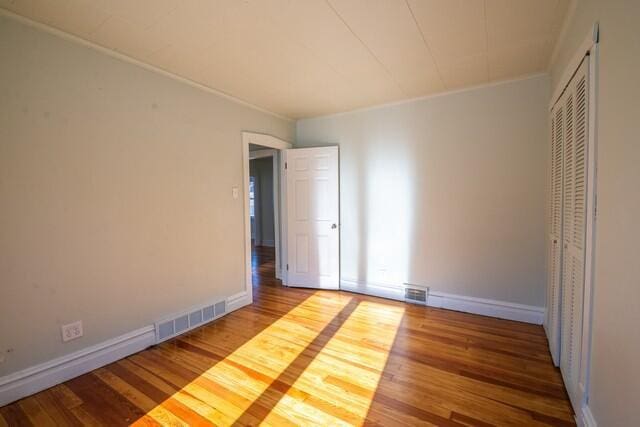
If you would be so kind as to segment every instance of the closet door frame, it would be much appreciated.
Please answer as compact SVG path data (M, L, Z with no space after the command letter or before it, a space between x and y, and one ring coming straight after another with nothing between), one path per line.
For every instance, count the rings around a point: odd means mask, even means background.
M559 82L554 89L549 108L550 113L562 97L564 90L571 81L574 74L586 56L589 56L588 108L587 177L586 200L586 224L584 272L583 317L580 362L578 385L578 400L580 407L573 407L579 419L583 419L583 409L588 406L590 374L593 303L594 275L594 264L597 212L597 111L599 47L598 42L599 33L598 24L594 23L591 30L579 47L566 68Z
M584 407L588 401L591 352L592 320L593 312L593 291L595 278L594 267L597 209L597 194L596 189L597 179L597 132L596 111L598 56L598 45L596 41L589 52L589 59L588 118L587 167L586 212L585 261L585 285L583 301L584 310L582 336L581 365L578 384L580 401Z

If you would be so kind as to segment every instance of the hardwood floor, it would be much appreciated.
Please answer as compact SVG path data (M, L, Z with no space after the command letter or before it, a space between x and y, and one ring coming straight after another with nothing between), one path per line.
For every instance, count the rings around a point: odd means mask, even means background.
M213 425L404 425L470 426L511 425L575 425L559 371L552 366L542 327L402 303L348 293L284 288L274 276L273 250L259 247L253 251L255 303L192 332L12 404L0 409L0 425Z

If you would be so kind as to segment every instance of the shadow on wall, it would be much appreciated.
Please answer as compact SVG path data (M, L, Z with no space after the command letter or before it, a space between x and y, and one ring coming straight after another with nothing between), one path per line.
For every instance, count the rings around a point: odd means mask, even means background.
M390 134L378 128L380 121L374 118L360 126L351 144L341 144L341 213L343 224L341 240L343 257L342 272L343 279L361 284L402 284L410 280L410 259L416 223L414 219L416 192L417 186L415 180L416 156L411 155L411 139L403 127Z
M433 291L544 307L545 281L545 189L548 80L545 76L382 108L313 119L302 119L297 124L297 147L304 147L337 141L340 147L341 235L341 279L345 282L396 287L405 283L429 287Z

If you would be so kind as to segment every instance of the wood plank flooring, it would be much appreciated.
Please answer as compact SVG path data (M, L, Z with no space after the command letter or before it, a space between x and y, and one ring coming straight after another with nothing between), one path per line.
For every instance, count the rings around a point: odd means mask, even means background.
M576 425L558 369L553 368L542 327L437 309L428 308L348 293L283 288L274 275L273 249L258 247L253 251L255 303L192 332L12 404L0 409L0 426L46 425L273 425L364 425L511 426Z

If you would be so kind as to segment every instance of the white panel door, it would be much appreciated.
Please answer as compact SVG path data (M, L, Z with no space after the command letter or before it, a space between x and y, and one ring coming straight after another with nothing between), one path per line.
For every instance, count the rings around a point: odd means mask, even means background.
M339 289L339 166L338 147L317 147L315 148L291 149L285 150L285 158L287 221L287 286L294 286L327 289Z

